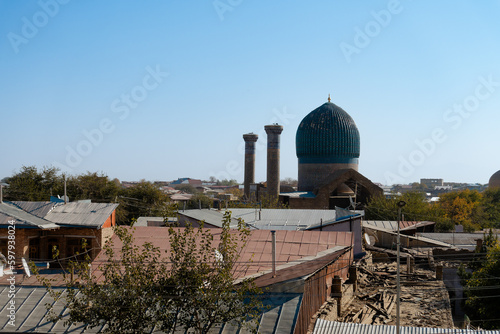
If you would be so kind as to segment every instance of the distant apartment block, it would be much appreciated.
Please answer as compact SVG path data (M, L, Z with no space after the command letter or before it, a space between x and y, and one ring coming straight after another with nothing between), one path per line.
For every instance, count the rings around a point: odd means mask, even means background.
M443 179L421 179L420 181L421 185L424 185L429 188L433 189L437 186L443 186Z

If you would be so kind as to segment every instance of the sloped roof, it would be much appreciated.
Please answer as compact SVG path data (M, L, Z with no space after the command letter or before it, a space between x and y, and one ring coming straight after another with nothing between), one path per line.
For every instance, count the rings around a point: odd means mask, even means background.
M203 221L208 224L218 227L222 227L222 221L223 215L225 211L221 211L209 209L193 209L189 210L178 211L179 216L183 216L200 221ZM237 227L238 223L233 214L230 225L232 227Z
M110 203L92 203L72 202L64 205L58 206L46 215L45 219L46 219L61 225L79 226L94 227L98 228L103 225L113 212L117 208L118 204Z
M45 229L56 229L60 227L53 222L46 219L44 219L20 209L19 207L11 203L6 202L2 202L0 205L0 225L9 225L9 220L16 219L16 225L22 225L25 227L31 227Z
M336 220L336 210L330 210L296 209L261 209L259 217L259 210L253 209L244 209L238 208L236 209L230 209L234 218L241 218L248 224L258 229L279 230L299 230L304 229L311 225L319 224L321 220L326 221Z
M392 231L397 231L398 223L397 221L383 221L367 220L363 220L363 225L370 226L374 226ZM435 224L435 222L425 221L401 221L399 225L401 231L402 230L406 230L423 226Z
M47 201L32 202L30 201L13 201L9 203L11 203L15 205L21 209L29 213L39 217L44 218L57 204L53 202Z
M333 253L347 249L352 245L352 232L312 231L283 231L276 231L276 264L283 269L310 261L315 267L320 261L312 261L324 256L331 256ZM272 233L268 230L252 230L246 245L240 249L239 265L234 269L234 278L239 279L252 276L266 274L272 270ZM161 227L134 227L133 233L136 246L149 242L160 249L162 254L170 250L168 229ZM213 235L213 245L218 245L220 241L221 228L206 229ZM294 277L301 277L310 273L310 267L295 267ZM121 242L115 234L112 238L114 253L120 253ZM99 266L105 259L105 255L102 251L95 260L93 265L95 270L99 271ZM278 270L275 281L279 282L281 278ZM236 234L236 230L231 231Z
M337 170L332 173L324 180L322 184L312 191L316 194L324 188L332 189L336 188L350 179L357 180L358 184L367 189L368 192L373 195L382 195L383 191L382 189L360 173L353 169L349 168L345 169L341 169Z
M347 333L352 334L396 334L397 330L396 326L386 325L372 325L352 323L344 323L333 321L329 321L321 319L317 319L314 329L313 334L343 334ZM471 330L452 328L451 329L445 328L413 327L408 327L400 326L400 333L403 334L500 334L500 330Z
M49 333L101 333L105 325L86 329L83 323L70 326L71 327L64 326L64 322L68 317L67 309L62 302L54 302L54 300L48 293L44 287L19 287L16 291L16 313L15 326L9 325L9 310L7 310L9 287L4 285L0 290L0 333L26 332ZM292 333L295 327L302 299L302 294L286 293L278 294L267 294L262 297L262 301L265 307L260 317L258 329L260 333ZM53 311L57 314L64 314L63 318L55 323L44 319L47 314L46 303L53 304ZM227 324L223 324L213 329L222 334L239 332L237 327ZM64 294L67 288L55 288ZM164 333L155 330L154 333Z
M416 235L423 237L431 239L450 244L458 248L472 250L476 249L478 239L484 239L484 233L419 233ZM497 237L500 235L496 233Z

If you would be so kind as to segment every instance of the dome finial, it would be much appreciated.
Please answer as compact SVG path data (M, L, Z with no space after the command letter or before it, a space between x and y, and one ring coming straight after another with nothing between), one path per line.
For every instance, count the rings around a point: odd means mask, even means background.
M331 102L330 95L329 93L328 96L328 102Z

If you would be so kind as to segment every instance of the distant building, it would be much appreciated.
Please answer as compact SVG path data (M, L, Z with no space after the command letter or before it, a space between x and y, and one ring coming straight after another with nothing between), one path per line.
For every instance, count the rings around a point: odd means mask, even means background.
M420 184L425 186L428 188L433 189L437 186L443 186L444 182L443 183L443 179L431 179L423 178L420 180Z

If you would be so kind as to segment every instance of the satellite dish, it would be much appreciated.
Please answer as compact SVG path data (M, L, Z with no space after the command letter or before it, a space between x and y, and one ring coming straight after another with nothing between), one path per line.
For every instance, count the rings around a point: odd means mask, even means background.
M23 268L25 272L25 275L29 277L31 276L31 275L28 264L27 263L25 259L23 258L22 257L22 262Z
M371 246L372 244L372 242L368 234L366 233L364 233L364 238L367 245Z

